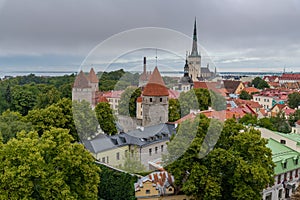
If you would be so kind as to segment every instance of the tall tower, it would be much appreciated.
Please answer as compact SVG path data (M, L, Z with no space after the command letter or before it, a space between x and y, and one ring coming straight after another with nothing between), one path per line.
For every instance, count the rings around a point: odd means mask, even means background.
M189 73L189 75L193 81L198 81L198 77L200 77L201 71L201 56L198 52L197 45L197 30L196 17L195 19L194 25L193 38L192 49L191 53L188 57Z
M76 78L72 89L72 100L74 101L78 101L80 102L84 100L90 103L93 108L96 104L96 94L98 91L98 79L95 73L93 68L92 68L87 77L81 70L80 72Z
M149 81L145 87L142 96L142 126L148 126L157 124L162 123L166 123L168 120L168 99L169 93L168 91L157 67L156 66L153 72L150 77Z

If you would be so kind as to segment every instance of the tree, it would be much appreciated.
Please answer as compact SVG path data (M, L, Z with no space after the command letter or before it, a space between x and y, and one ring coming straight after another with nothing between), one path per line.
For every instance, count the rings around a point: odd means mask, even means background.
M257 124L257 117L255 115L249 114L247 114L243 116L239 121L239 123L241 123L247 125L253 125L253 126Z
M252 98L252 96L247 92L243 90L243 92L242 90L239 96L240 99L247 100L251 100Z
M12 110L17 111L23 115L23 116L25 115L35 106L36 102L36 94L32 87L28 86L22 86L24 87L19 86L15 86L12 90L12 96L11 94L12 99L11 101L12 103L11 108L12 106Z
M54 127L59 128L64 127L67 122L66 118L64 116L62 109L57 106L53 104L53 105L50 106L44 109L35 109L31 110L25 118L27 122L31 122L35 130L41 135L44 131L49 130Z
M226 99L220 94L212 90L210 90L211 102L211 106L214 110L219 111L226 110L227 105L226 104Z
M22 132L18 134L16 139L9 140L7 144L0 144L1 147L0 156L1 161L0 166L0 199L97 199L97 187L99 183L99 168L94 164L94 160L91 154L79 143L72 143L73 139L68 133L68 131L63 129L52 129L43 133L41 137L35 132L26 133Z
M300 94L299 92L295 92L293 93L288 95L288 103L289 107L295 109L293 108L298 108L299 105L300 107Z
M73 115L74 122L79 136L80 140L86 139L91 136L95 134L97 130L97 128L99 124L95 113L90 106L90 104L88 102L84 101L80 102L74 101L72 105Z
M290 125L291 126L295 126L295 122L299 120L300 120L300 110L296 110L293 114L290 115L288 120Z
M199 156L209 128L210 120L202 117L198 126L196 135L192 142L183 155L178 159L166 167L168 171L174 175L176 187L195 199L218 199L222 200L233 199L261 199L261 192L267 184L274 184L274 173L273 169L275 165L272 161L272 154L270 149L266 147L267 141L262 138L259 131L252 129L247 129L242 125L232 120L227 120L216 145L212 151L206 157ZM176 145L178 144L171 145L172 139L167 148L171 155L177 150ZM192 126L192 121L182 125ZM190 132L185 133L189 135Z
M136 117L136 102L137 98L141 96L141 89L136 87L128 87L122 94L120 100L118 111L119 114L122 115L133 117Z
M258 120L258 125L262 127L266 128L270 130L274 130L275 132L275 130L272 123L270 118L262 118Z
M56 103L60 100L61 94L57 89L52 86L53 87L47 87L46 91L39 93L37 98L37 102L35 107L38 108L44 108L52 104Z
M169 103L168 116L170 122L173 122L179 119L180 119L181 115L180 114L180 105L178 100L176 99L169 99Z
M198 89L194 89L187 91L189 92L183 92L180 94L179 101L181 109L181 115L184 116L190 113L190 110L206 110L209 108L207 107L211 105L211 96L208 90L207 89L197 88Z
M100 127L106 134L113 135L117 133L117 131L114 118L112 109L110 107L109 103L103 102L99 103L98 103L95 109L96 114Z
M256 88L261 89L268 88L270 87L267 82L262 79L263 78L257 77L252 80L251 85L252 85Z
M32 128L31 123L24 122L24 118L20 113L7 110L0 115L0 134L2 135L3 143L7 143L10 139L15 138L17 133L23 130L27 132L31 130L32 130Z

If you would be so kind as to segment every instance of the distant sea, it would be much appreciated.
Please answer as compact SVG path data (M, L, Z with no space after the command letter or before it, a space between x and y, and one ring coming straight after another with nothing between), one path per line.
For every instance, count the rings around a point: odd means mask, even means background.
M41 76L45 77L52 76L62 76L66 75L77 74L77 71L10 71L0 71L0 77L1 79L7 76L13 76L11 77L21 76L25 76L30 74L34 74L37 76ZM222 76L257 76L276 75L280 75L283 73L281 72L220 72L219 75ZM183 76L183 71L161 71L162 76L180 77ZM141 73L141 71L135 71L132 73L137 73L135 72Z

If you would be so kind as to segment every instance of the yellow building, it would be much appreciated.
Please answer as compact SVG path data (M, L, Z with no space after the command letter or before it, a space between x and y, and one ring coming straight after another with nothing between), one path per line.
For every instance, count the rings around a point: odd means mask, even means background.
M174 177L167 172L165 171L161 171L163 172L154 172L138 180L138 182L134 184L135 188L135 195L138 200L140 199L155 200L168 200L166 199L175 200L186 200L191 199L185 195L177 195L175 194L174 181Z

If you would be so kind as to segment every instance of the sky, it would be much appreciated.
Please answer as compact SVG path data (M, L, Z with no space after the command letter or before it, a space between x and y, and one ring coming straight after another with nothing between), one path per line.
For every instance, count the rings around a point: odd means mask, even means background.
M143 55L148 57L150 69L157 65L165 70L183 70L186 51L191 51L191 39L193 31L194 18L197 18L198 43L203 59L202 65L209 63L212 68L216 67L218 71L268 72L272 71L281 72L284 68L288 71L300 71L300 1L296 0L221 0L191 0L187 1L175 0L129 0L41 0L0 0L0 72L21 71L76 71L81 68L93 66L98 70L107 70L121 68L132 70L142 70Z

